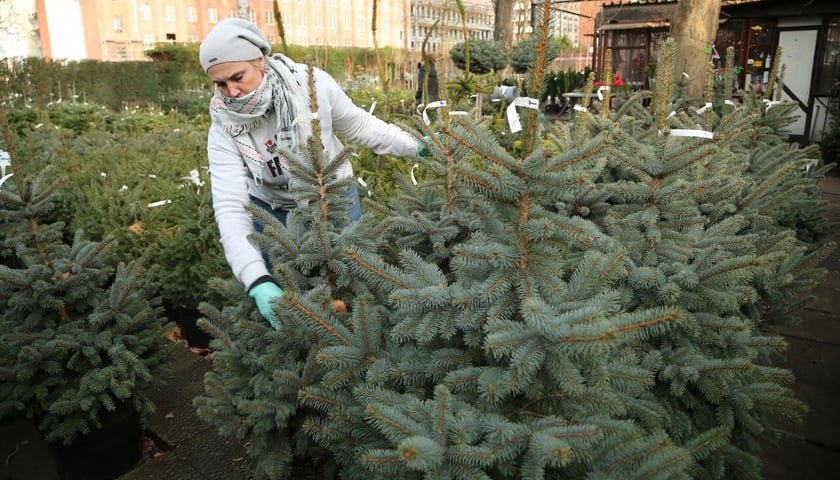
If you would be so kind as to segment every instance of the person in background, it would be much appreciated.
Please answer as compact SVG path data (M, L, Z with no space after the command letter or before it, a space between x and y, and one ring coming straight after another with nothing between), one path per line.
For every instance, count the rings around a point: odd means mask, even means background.
M440 100L439 89L438 76L435 63L436 61L434 54L426 55L426 65L418 64L418 86L415 95L415 108L422 104L426 104ZM428 90L424 99L424 89L427 85Z
M310 68L281 55L272 55L270 44L255 24L239 18L227 18L216 25L201 44L199 50L200 63L215 86L209 109L212 122L208 132L207 149L210 171L212 203L226 259L234 274L255 301L262 316L277 329L278 323L272 306L284 293L272 277L262 252L248 238L259 228L246 209L248 203L264 208L285 224L287 213L298 205L288 185L295 180L290 178L288 163L283 152L301 152L312 132L311 121L315 116L310 108L308 85ZM343 147L337 135L367 147L379 154L388 154L402 157L418 155L425 147L418 139L394 125L385 122L356 106L329 74L317 68L313 69L322 143L330 158L336 158ZM359 220L361 213L358 191L353 183L346 193L353 203L349 213L350 220ZM346 159L338 171L341 178L352 176L352 167Z

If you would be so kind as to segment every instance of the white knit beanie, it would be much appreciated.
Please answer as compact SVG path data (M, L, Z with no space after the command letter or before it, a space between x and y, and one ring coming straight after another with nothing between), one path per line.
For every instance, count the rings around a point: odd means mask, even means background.
M271 46L256 25L243 19L231 17L220 21L210 32L200 46L199 51L200 62L205 72L212 66L223 63L241 61L249 61L269 55L271 51Z

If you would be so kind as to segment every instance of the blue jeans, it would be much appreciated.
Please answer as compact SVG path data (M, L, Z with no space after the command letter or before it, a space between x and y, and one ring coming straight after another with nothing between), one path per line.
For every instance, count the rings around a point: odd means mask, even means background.
M361 218L361 209L359 193L354 182L347 190L344 197L352 200L352 204L348 211L348 217L351 223L357 221ZM272 214L281 224L286 225L286 220L289 210L283 209L274 209L266 202L252 196L251 195L250 200L252 204L261 208ZM263 233L263 224L254 218L255 231L259 233Z

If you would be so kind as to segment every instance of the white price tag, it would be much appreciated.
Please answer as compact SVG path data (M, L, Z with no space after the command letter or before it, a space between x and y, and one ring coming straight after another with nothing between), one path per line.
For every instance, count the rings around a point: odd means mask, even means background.
M710 139L714 138L713 132L697 129L669 129L669 136L680 137L694 137ZM661 136L663 132L659 131L659 135Z
M415 169L420 166L418 165L420 164L416 163L412 166L410 173L410 177L412 182L414 186L418 185L418 183L414 173Z
M535 98L525 97L518 97L506 108L506 113L509 126L512 133L520 132L522 129L519 115L516 109L516 106L533 109L539 109L539 100Z
M610 86L604 85L598 88L597 92L597 96L599 100L599 101L603 101L603 91L608 91L610 90Z
M432 102L425 106L422 113L422 116L425 124L430 124L430 120L427 114L427 110L431 108L440 108L446 106L447 102L444 100L439 100L441 101Z
M765 111L769 111L770 108L779 104L781 103L778 101L772 101L768 99L763 99L763 101L766 105L766 107Z

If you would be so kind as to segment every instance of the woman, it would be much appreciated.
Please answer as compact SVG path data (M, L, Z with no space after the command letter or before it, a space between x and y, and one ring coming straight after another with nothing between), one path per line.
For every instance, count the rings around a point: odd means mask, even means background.
M276 328L278 324L271 306L284 294L270 274L262 253L248 240L256 227L246 208L248 202L266 208L284 223L288 212L297 206L289 187L288 163L281 152L301 150L310 134L313 115L309 107L308 66L295 63L281 55L271 56L271 46L255 24L238 18L227 18L217 24L200 46L199 54L201 65L216 87L210 105L211 125L208 136L208 153L214 211L227 261L236 277L255 301L262 315ZM343 145L336 135L368 147L378 154L401 156L415 155L421 146L416 138L395 126L382 121L353 104L331 76L319 69L313 68L322 142L330 157L335 159ZM349 214L352 221L361 216L358 192L354 184L347 193L354 202ZM342 178L352 176L352 166L347 161L339 170Z

